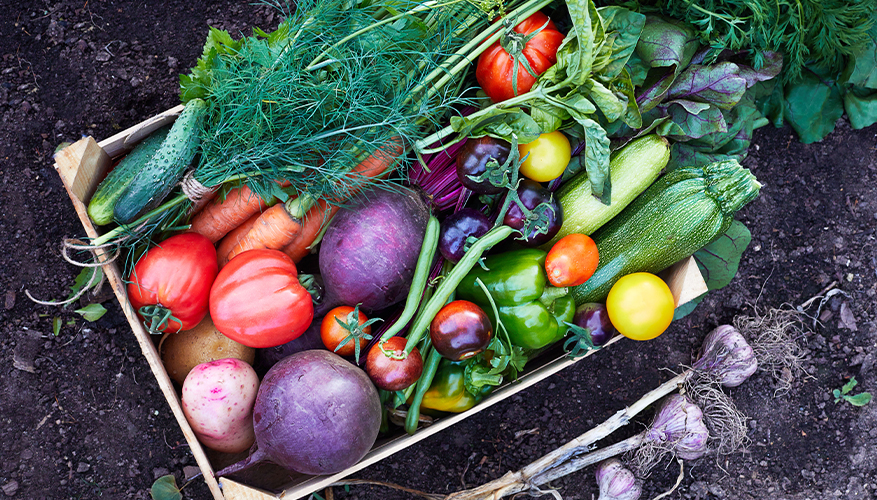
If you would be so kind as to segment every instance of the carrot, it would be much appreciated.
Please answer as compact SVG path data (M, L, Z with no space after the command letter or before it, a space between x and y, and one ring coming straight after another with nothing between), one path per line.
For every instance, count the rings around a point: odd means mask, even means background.
M324 227L332 218L339 208L337 205L329 205L323 200L319 200L317 204L310 209L303 219L300 233L289 243L281 250L296 263L309 254L314 242Z
M228 256L229 260L245 250L266 248L281 250L295 240L302 231L302 219L315 204L315 200L307 196L302 196L286 203L274 205L263 213L246 236L242 238ZM354 168L347 176L358 182L351 191L351 195L363 187L368 179L376 178L388 173L393 164L402 153L404 148L401 139L397 137L392 139L383 147L375 151ZM310 235L309 240L302 239L300 247L309 247L319 233L318 229Z
M203 235L215 243L221 239L229 232L243 223L253 215L263 211L269 205L247 186L243 186L229 190L224 198L218 197L205 207L193 218L190 230Z
M221 240L217 246L217 254L219 267L222 268L229 260L228 255L234 248L242 238L244 238L253 226L258 218L260 217L261 213L257 213L252 215L249 219L236 228L231 231Z

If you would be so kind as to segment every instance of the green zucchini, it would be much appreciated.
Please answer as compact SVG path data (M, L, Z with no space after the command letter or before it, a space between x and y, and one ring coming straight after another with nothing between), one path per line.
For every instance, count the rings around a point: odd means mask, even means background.
M744 169L735 159L710 164L701 168L690 168L674 170L660 178L615 218L592 235L598 249L600 262L594 275L585 283L574 288L572 293L577 305L589 302L600 302L604 300L613 284L622 276L635 272L659 272L703 247L724 233L730 225L736 212L757 196L761 185L748 169Z
M87 212L92 221L98 225L105 225L112 222L114 206L135 175L155 154L168 134L171 126L165 126L155 131L145 139L135 146L109 173L99 185L88 205Z
M114 219L121 224L131 223L139 214L156 207L170 192L181 179L196 153L200 141L199 136L200 124L206 113L206 102L200 99L193 99L187 103L184 109L172 126L170 131L157 152L133 178L120 196L114 208Z
M655 134L650 134L636 139L617 152L610 162L610 177L611 183L610 204L606 205L592 195L591 185L586 172L581 172L564 184L557 192L557 197L562 209L563 217L562 227L556 236L541 248L548 250L560 239L569 234L576 233L590 235L615 216L656 180L667 164L670 156L670 146L666 139Z

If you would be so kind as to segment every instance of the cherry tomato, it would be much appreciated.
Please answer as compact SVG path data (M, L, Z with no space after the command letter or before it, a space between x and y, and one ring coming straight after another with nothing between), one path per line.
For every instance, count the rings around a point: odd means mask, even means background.
M216 327L226 336L249 347L260 348L272 347L287 343L303 334L313 320L314 310L311 296L305 288L300 284L296 267L290 258L278 250L258 249L244 252L234 257L219 273L210 291L210 314Z
M567 137L560 131L541 134L537 139L529 143L518 145L520 157L525 158L518 169L523 176L538 182L548 182L562 175L571 160L571 146Z
M597 247L593 239L586 235L573 233L566 236L558 241L551 249L546 256L545 267L549 282L556 287L576 286L584 283L595 273L599 260L599 255Z
M528 92L536 81L536 77L530 74L523 63L524 58L537 77L557 62L556 54L564 36L543 12L536 12L513 28L517 40L511 41L511 45L523 45L523 49L516 66L513 57L502 46L499 40L479 56L476 69L476 80L488 96L497 103ZM523 37L544 28L524 45ZM513 87L513 75L517 65L517 91Z
M442 356L453 361L457 361L469 358L482 352L490 342L493 335L491 323L487 315L477 304L464 300L455 300L444 306L436 315L430 325L430 335L433 346Z
M326 348L342 356L349 356L358 355L359 351L367 346L371 338L371 326L366 315L357 308L348 306L339 306L329 311L322 320L320 332L322 341ZM359 350L355 346L354 337L359 341ZM356 317L353 316L355 311L357 313Z
M539 183L525 178L520 183L517 190L518 196L524 206L531 210L543 203L548 203L551 208L542 208L542 214L548 215L547 232L543 233L538 232L538 227L531 229L523 240L516 240L520 245L528 247L535 247L548 242L559 232L563 223L563 209L557 198L545 187ZM527 222L527 219L517 203L512 203L503 220L504 224L518 230L522 230Z
M405 355L404 351L407 341L404 337L397 336L389 339L381 345L380 343L374 345L369 351L366 362L366 372L372 381L378 388L388 391L398 391L409 387L419 379L423 370L423 362L421 354L415 346L409 354ZM389 357L384 351L390 354Z
M216 252L208 238L195 233L183 233L169 238L148 250L135 265L128 282L127 289L129 300L145 323L150 332L188 330L196 326L208 313L208 295L218 271Z
M476 209L466 207L448 216L441 224L441 231L438 246L438 250L445 259L457 263L465 255L467 239L471 237L479 238L488 232L492 226L491 220L485 215Z
M618 332L625 336L634 340L650 340L662 334L670 324L673 318L675 307L673 295L665 282L653 274L641 272L627 275L618 280L610 290L606 302L607 311L611 322Z

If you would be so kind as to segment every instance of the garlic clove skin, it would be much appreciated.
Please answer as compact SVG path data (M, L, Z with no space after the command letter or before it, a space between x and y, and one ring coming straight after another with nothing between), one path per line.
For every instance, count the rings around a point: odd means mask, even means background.
M752 348L736 328L730 325L720 325L707 334L702 345L700 358L694 363L694 368L700 371L705 372L717 378L718 382L725 387L734 387L738 386L751 376L757 369L758 362Z
M674 394L665 399L655 418L651 427L647 432L647 439L673 451L677 457L686 460L699 458L706 453L709 433L703 421L703 414L699 407L686 397L679 394Z
M595 471L596 480L598 484L600 493L598 500L638 500L641 494L641 486L635 476L629 469L625 468L619 460L614 458L602 462L598 465Z

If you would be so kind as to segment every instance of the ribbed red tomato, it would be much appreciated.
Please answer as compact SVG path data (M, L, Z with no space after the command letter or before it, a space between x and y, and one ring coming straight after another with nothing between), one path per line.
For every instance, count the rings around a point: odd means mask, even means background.
M246 251L235 256L219 273L210 291L210 315L219 331L236 342L255 348L266 348L284 344L302 335L313 320L314 310L311 296L299 281L296 266L290 258L278 250L260 249Z
M189 330L198 324L208 312L208 295L218 270L216 252L211 242L205 237L196 233L183 233L169 238L148 250L136 263L128 281L127 290L129 300L151 332Z
M517 46L520 53L517 69L517 94L513 86L514 59L498 40L479 56L476 69L476 80L488 96L496 103L504 101L529 91L537 79L528 72L524 64L524 58L537 76L541 74L557 62L556 53L565 36L543 12L536 12L513 28L516 35L510 35L514 40L507 39L506 46L511 47ZM524 44L524 38L544 27L545 27Z

